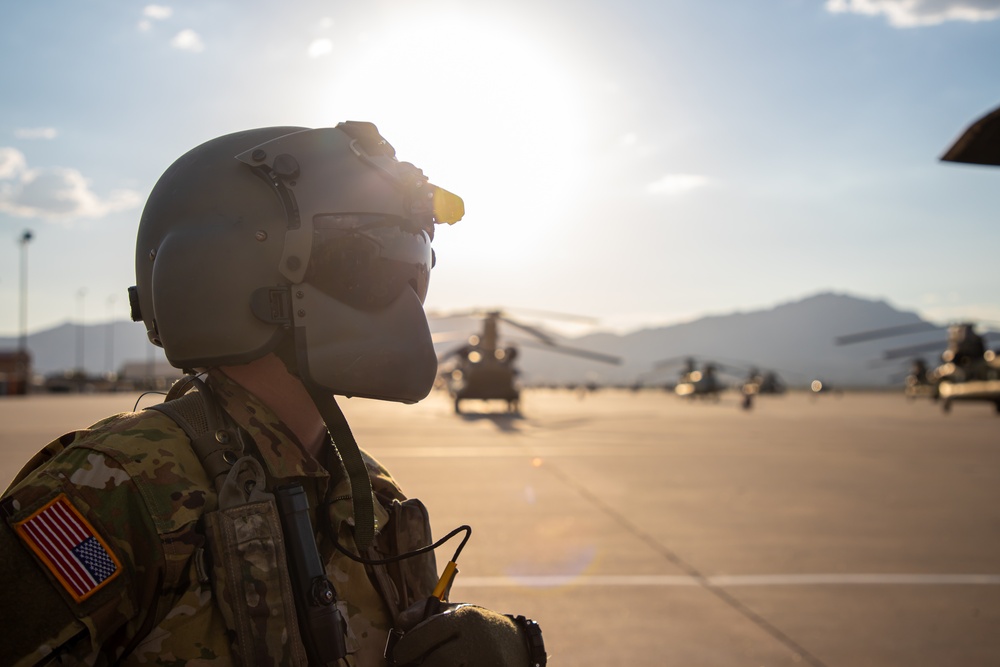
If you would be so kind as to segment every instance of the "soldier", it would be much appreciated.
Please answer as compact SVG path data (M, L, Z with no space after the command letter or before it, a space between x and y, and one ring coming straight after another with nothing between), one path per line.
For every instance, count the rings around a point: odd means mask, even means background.
M0 576L5 588L0 607L0 665L71 664L102 665L542 665L546 660L537 623L474 606L446 603L453 563L439 581L426 510L418 500L406 498L384 467L358 447L333 395L355 396L411 403L426 397L436 377L436 358L422 306L434 257L431 247L435 223L456 223L465 212L460 198L429 183L418 168L395 159L395 152L371 123L347 122L331 128L270 127L226 135L200 145L177 160L160 178L147 201L137 232L136 287L129 289L133 315L172 364L189 372L159 406L113 416L54 441L27 463L0 501Z

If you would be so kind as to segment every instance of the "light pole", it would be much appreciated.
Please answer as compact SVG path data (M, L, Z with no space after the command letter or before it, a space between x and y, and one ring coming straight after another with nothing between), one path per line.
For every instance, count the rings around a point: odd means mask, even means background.
M30 230L25 230L20 237L19 241L21 246L20 261L20 328L19 351L23 354L27 352L27 250L28 244L34 236Z
M105 364L107 368L108 377L113 380L115 378L114 361L114 306L116 299L116 295L109 295L107 302L109 318L106 342L106 357Z
M82 287L77 292L79 314L79 318L76 329L76 364L77 374L81 381L85 376L83 356L84 358L84 345L83 326L86 289Z

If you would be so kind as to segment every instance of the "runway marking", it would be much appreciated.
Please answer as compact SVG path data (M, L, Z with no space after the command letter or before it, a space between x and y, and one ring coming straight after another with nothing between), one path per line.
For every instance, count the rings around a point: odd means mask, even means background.
M501 457L610 457L663 455L662 447L658 442L645 446L631 445L627 447L597 445L578 447L544 447L519 445L451 446L374 447L370 450L377 454L379 459L406 458L478 458Z
M469 458L492 457L528 457L532 455L522 446L500 446L489 445L480 447L460 446L424 446L402 447L386 447L374 449L380 459L401 458Z
M706 577L702 580L688 575L601 575L579 576L537 575L526 576L458 577L455 582L456 586L475 588L513 587L544 588L567 586L592 587L687 587L710 586L719 588L777 586L868 585L916 585L920 586L991 585L1000 585L1000 574L773 574L769 575L719 575Z

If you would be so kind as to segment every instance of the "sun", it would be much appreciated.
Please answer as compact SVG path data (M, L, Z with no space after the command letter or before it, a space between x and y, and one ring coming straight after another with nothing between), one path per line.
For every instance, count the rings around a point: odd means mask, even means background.
M518 238L541 237L561 223L583 169L587 109L580 101L580 79L567 55L515 23L484 17L451 14L443 16L399 16L395 22L359 36L356 43L335 52L335 63L321 106L341 119L372 120L396 148L399 159L414 161L436 183L464 197L469 223L462 233L464 243L485 244L496 253L509 252Z

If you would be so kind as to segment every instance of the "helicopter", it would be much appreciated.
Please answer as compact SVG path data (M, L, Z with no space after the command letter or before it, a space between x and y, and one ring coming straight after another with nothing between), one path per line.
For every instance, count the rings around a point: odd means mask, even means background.
M986 338L995 332L979 334L973 322L956 322L944 328L923 321L905 325L901 325L841 336L835 339L838 345L847 345L908 334L947 331L945 349L940 355L941 364L929 369L922 358L913 356L922 352L941 348L942 344L936 341L901 347L884 351L883 360L913 357L911 371L906 380L906 396L910 398L924 396L941 401L944 412L950 412L954 401L981 401L992 402L1000 414L1000 357L986 345Z
M970 328L949 328L949 347L945 354L952 358L945 359L945 364L934 370L939 376L938 392L944 400L943 404L944 410L949 411L952 400L991 400L1000 414L1000 360L994 350L985 349L982 339L977 342L971 337L976 335ZM940 158L944 161L994 166L1000 166L1000 107L989 112L971 124ZM953 358L966 345L974 357L966 368L961 368L961 358ZM981 361L977 354L979 347L983 348ZM965 342L964 336L969 336L969 342Z
M749 410L753 404L754 397L761 395L780 395L786 391L786 386L775 371L762 371L755 367L751 367L741 387L744 396L742 407Z
M941 355L942 364L928 373L928 380L937 384L937 393L942 400L943 411L949 412L954 401L984 401L993 402L997 413L1000 413L1000 360L995 351L986 348L984 337L975 332L973 324L961 323L948 327L948 347Z
M913 369L907 380L907 396L925 395L941 399L944 412L950 412L953 401L991 401L1000 414L1000 360L996 351L987 348L984 338L994 332L979 335L973 322L958 322L947 327L947 347L941 354L941 364L931 370L922 367L916 358L913 362ZM968 126L939 159L943 161L994 166L1000 166L1000 106L978 119ZM836 343L845 344L939 328L924 322L861 333L838 338ZM936 347L940 350L940 344L931 343L886 351L883 356L887 359L913 355Z
M905 378L905 388L904 392L907 398L911 399L922 398L929 398L935 401L939 399L938 383L932 379L931 371L923 357L914 357L910 364L910 369Z
M743 371L711 360L700 360L694 356L668 358L654 363L653 370L640 379L639 384L643 383L645 379L662 371L674 368L680 363L681 368L677 382L673 385L668 385L667 389L672 389L676 395L685 398L707 398L715 401L719 400L721 392L728 388L729 384L720 379L720 373L732 375ZM699 360L701 364L699 369Z
M461 402L468 399L505 401L508 413L520 413L520 401L519 370L515 363L518 357L518 346L512 343L502 345L499 331L501 322L530 335L535 340L518 340L519 345L580 357L603 363L621 364L622 360L617 357L560 344L552 336L536 327L514 320L501 309L479 310L451 316L474 316L483 319L480 333L471 335L464 344L452 349L439 358L440 377L453 399L455 414L461 414ZM547 313L544 317L583 319L578 317Z

